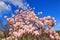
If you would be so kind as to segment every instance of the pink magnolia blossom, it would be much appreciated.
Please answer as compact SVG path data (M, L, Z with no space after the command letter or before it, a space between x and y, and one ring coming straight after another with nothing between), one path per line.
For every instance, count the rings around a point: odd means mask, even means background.
M17 38L18 33L17 32L13 32L14 37Z
M10 32L10 36L13 36L13 38L17 38L15 39L23 37L26 33L26 35L30 34L35 35L37 37L38 35L38 39L40 35L41 37L41 33L44 33L45 36L45 34L49 36L51 40L56 40L54 39L59 40L60 40L59 38L60 38L58 34L58 32L57 34L54 30L54 25L56 25L56 21L54 17L51 18L51 16L49 16L42 18L38 18L38 16L35 16L37 15L33 12L35 11L30 11L26 12L23 10L22 11L21 9L20 14L15 15L17 16L13 15L12 14L12 18L7 18L7 16L4 17L8 20L7 21L10 25L9 30L10 30L9 34ZM19 10L16 10L16 13L20 13L19 12ZM42 12L39 12L38 15L42 14ZM46 31L46 27L47 25L48 29ZM39 27L39 28L38 29L38 27Z
M15 12L16 12L16 15L19 11L19 10L18 8Z
M16 26L19 26L20 24L20 22L16 22Z
M38 31L34 31L33 33L35 36L39 35L39 32Z
M53 40L54 40L54 36L50 35L50 38Z

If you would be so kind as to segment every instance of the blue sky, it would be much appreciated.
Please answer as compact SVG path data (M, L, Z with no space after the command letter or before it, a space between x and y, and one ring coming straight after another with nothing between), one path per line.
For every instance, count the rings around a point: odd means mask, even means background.
M10 0L0 0L0 4L1 2L0 7L0 16L1 20L2 18L5 24L6 19L5 21L4 17L6 15L9 17L11 17L11 14L14 13L15 10L19 8L18 7L17 5L21 5L19 6L21 7L25 5L24 3L30 4L29 5L29 7L34 8L35 8L35 12L37 16L40 17L48 16L55 17L56 21L57 21L55 26L54 29L55 30L60 30L60 0L24 0L24 2L22 2L23 0L22 1L16 0L18 1L14 0L16 1L12 0L14 1ZM37 13L40 11L41 11L44 13L40 16L38 16ZM25 7L22 8L25 9ZM2 4L4 5L1 5ZM5 9L5 7L6 7L6 8ZM4 10L1 10L2 9Z

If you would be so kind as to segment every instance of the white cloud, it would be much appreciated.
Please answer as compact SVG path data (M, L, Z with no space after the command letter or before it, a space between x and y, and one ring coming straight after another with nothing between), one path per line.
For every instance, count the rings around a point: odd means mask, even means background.
M24 2L22 2L26 0L3 0L3 1L11 3L16 6L18 6L23 9L26 10L27 8L27 6L25 6ZM27 4L26 3L26 5L27 5Z
M4 12L11 10L11 6L10 5L6 5L5 2L11 3L12 4L16 6L20 6L18 7L21 8L24 10L28 10L29 5L26 3L26 5L24 1L26 0L0 0L0 15L3 11Z
M2 12L6 12L11 10L8 5L7 5L2 1L0 1L0 14L2 14Z

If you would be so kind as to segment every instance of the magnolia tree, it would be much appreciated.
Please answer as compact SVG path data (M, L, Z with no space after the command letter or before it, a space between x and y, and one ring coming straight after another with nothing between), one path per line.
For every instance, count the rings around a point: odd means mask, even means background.
M8 23L10 24L10 27L9 27L9 35L10 35L10 37L8 37L6 40L12 40L15 39L15 40L25 40L26 39L27 40L31 39L31 40L60 40L60 38L57 32L57 33L53 30L54 29L54 27L56 25L56 20L54 19L54 17L50 17L51 16L43 17L43 18L38 18L34 12L34 11L24 11L24 10L21 10L21 11L17 10L15 11L17 15L15 15L13 14L11 18L7 18L7 16L5 16L5 17ZM42 12L39 12L38 15L41 15L42 14ZM46 27L48 27L48 29ZM26 38L24 39L24 38ZM11 38L10 38L11 37Z

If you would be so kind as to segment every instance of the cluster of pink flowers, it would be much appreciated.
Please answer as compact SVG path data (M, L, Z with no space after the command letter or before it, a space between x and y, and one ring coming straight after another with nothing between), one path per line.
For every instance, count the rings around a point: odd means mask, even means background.
M42 30L44 34L48 35L48 37L52 40L60 40L60 38L58 34L59 33L57 33L53 30L55 25L56 25L56 19L55 21L54 17L49 16L41 18L38 18L34 12L35 11L27 11L27 12L23 10L20 11L16 10L16 14L17 14L15 17L14 13L11 18L7 18L7 16L4 17L6 18L8 23L10 24L10 27L9 32L10 30L9 34L14 38L20 38L24 36L26 34L31 34L33 37L33 35L36 36L40 36L40 38L42 34ZM42 12L39 12L38 15L42 14ZM48 27L48 29L45 28ZM19 14L19 12L20 12L20 13Z

